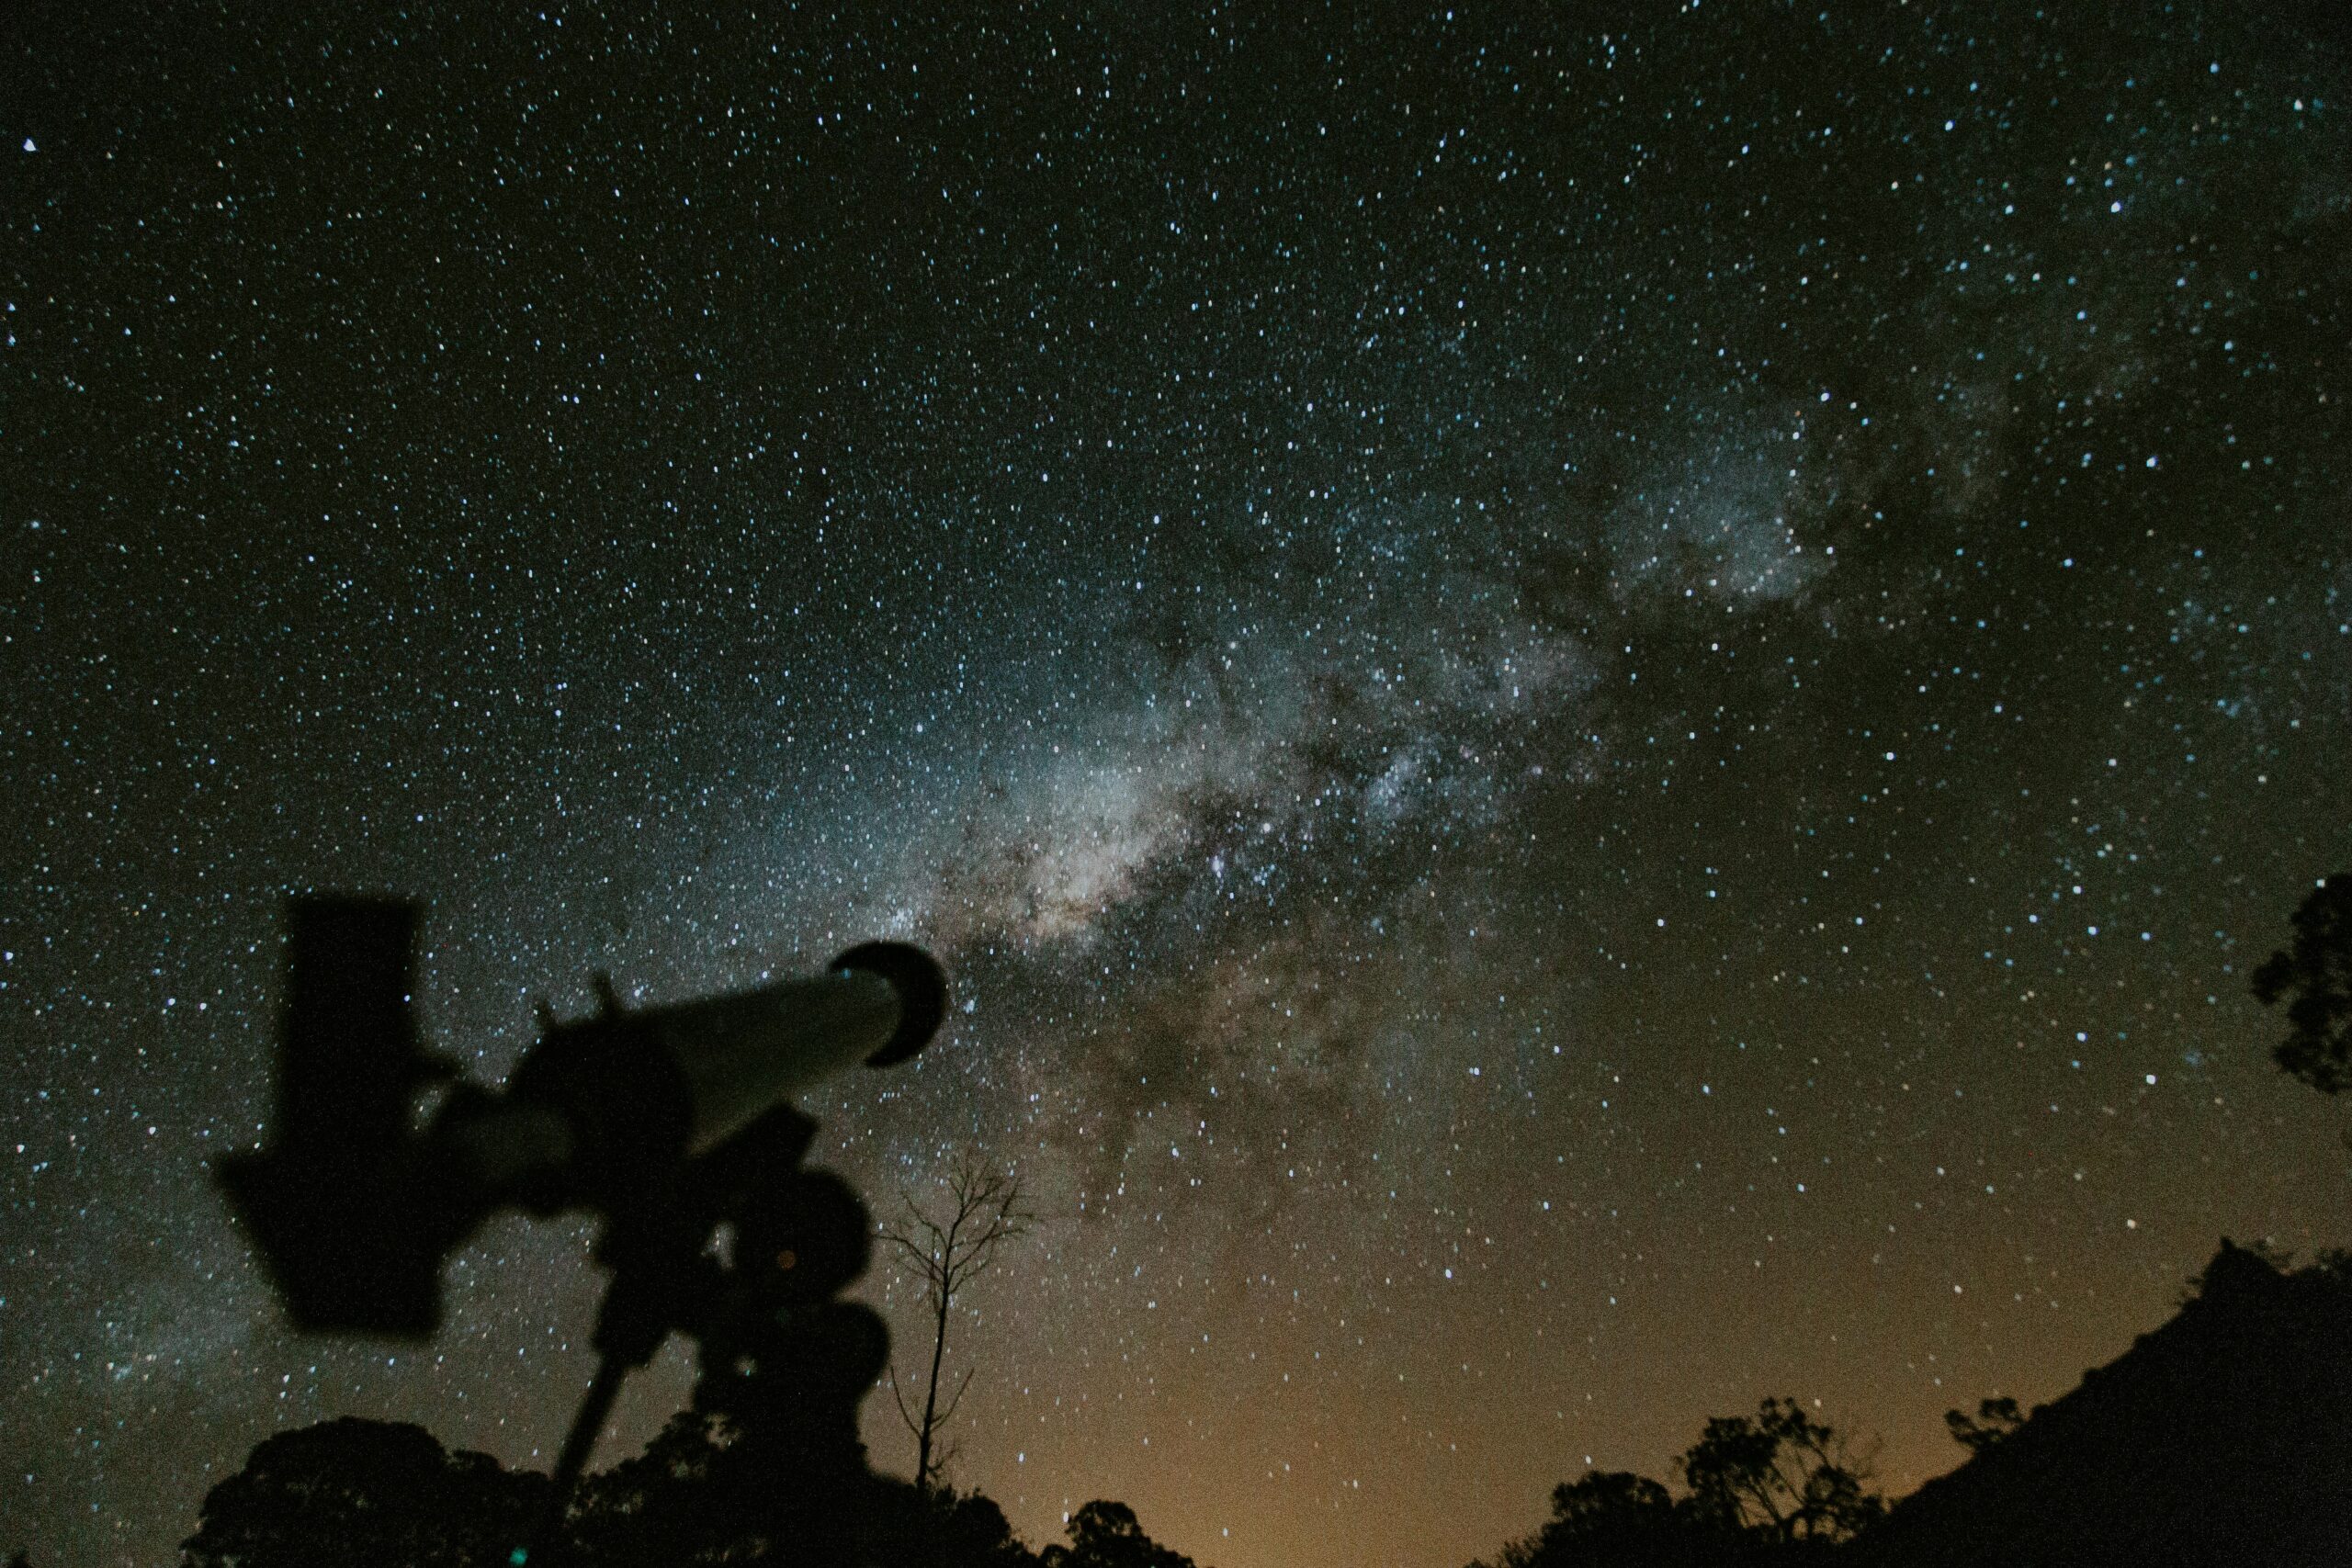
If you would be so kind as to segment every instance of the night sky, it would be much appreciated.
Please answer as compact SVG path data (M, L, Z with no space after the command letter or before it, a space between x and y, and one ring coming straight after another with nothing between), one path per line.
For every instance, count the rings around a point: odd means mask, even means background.
M961 1150L1018 1167L1041 1222L970 1298L958 1348L978 1355L957 1468L1038 1544L1097 1495L1216 1568L1450 1568L1539 1522L1550 1486L1593 1465L1662 1472L1705 1420L1788 1392L1860 1440L1891 1494L1958 1462L1939 1414L1995 1393L2046 1401L2166 1317L2222 1234L2302 1252L2352 1242L2345 1111L2278 1072L2246 980L2318 876L2352 866L2352 144L2331 8L1887 4L1210 7L750 7L629 18L592 6L29 7L0 67L0 1544L52 1562L160 1564L259 1437L343 1413L423 1422L447 1442L545 1467L592 1368L586 1225L501 1220L451 1266L448 1324L429 1348L292 1337L207 1167L264 1136L288 893L393 891L430 905L417 1002L433 1040L495 1080L533 1040L532 998L584 1012L595 969L646 1001L751 985L880 935L928 944L956 976L951 1026L913 1067L838 1081L818 1153L874 1195L929 1191ZM626 1393L602 1461L633 1450L687 1397L692 1363L675 1345ZM884 1393L866 1405L876 1462L912 1469ZM910 1286L877 1268L866 1291L912 1341Z

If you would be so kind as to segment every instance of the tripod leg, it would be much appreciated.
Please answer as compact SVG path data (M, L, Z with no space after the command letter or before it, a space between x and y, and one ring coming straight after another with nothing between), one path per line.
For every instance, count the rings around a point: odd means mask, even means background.
M550 1552L567 1513L571 1497L596 1442L605 1428L628 1365L608 1353L600 1357L597 1370L571 1425L554 1471L551 1491L546 1507L528 1541L509 1555L512 1568L542 1568L552 1560Z

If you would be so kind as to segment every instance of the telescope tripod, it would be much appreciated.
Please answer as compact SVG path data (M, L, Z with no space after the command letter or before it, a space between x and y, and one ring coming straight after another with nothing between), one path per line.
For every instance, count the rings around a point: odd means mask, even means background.
M596 1258L612 1271L593 1339L600 1358L555 1464L549 1498L529 1540L509 1559L516 1566L555 1563L573 1495L628 1372L646 1365L673 1331L695 1339L699 1359L694 1408L722 1416L750 1440L813 1469L865 1471L856 1409L888 1360L888 1331L872 1310L836 1298L865 1272L871 1255L871 1216L853 1189L837 1176L800 1167L817 1124L788 1107L776 1107L718 1148L680 1168L679 1175L612 1214L597 1242Z

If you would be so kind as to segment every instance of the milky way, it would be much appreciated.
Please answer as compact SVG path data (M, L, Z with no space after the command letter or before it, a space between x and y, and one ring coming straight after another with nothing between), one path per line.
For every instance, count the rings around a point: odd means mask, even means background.
M207 1488L267 1431L347 1413L424 1422L446 1441L544 1466L591 1369L585 1228L503 1220L451 1266L445 1332L426 1349L295 1338L205 1171L265 1135L284 897L312 886L397 892L429 903L419 1009L435 1041L494 1080L533 1039L532 999L584 1011L594 970L649 1001L752 984L879 935L927 943L956 976L951 1027L911 1068L839 1083L819 1152L879 1200L974 1152L1021 1171L1042 1222L971 1297L959 1468L1041 1543L1088 1497L1125 1498L1154 1534L1221 1568L1458 1563L1525 1529L1588 1463L1658 1472L1708 1417L1794 1393L1865 1441L1891 1491L1956 1463L1939 1416L1994 1393L2042 1401L2164 1318L2222 1234L2305 1250L2348 1241L2341 1109L2279 1076L2245 981L2315 878L2352 863L2352 459L2345 421L2352 182L2344 54L2318 25L2180 6L2128 32L2013 5L1654 7L1625 25L1566 6L949 9L937 15L363 12L286 27L147 14L28 28L0 116L0 499L6 838L0 1543L49 1562L166 1562ZM674 1347L628 1392L603 1458L641 1444L691 1384ZM911 1468L882 1396L866 1424L877 1464ZM911 1286L878 1270L865 1289L895 1316Z

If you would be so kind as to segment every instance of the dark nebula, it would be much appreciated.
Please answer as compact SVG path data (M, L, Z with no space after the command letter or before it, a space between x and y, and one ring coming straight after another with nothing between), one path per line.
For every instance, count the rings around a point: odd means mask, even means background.
M41 1562L168 1562L204 1492L266 1433L345 1413L424 1423L444 1441L545 1466L591 1369L585 1228L503 1222L452 1268L449 1325L425 1350L292 1337L206 1170L264 1134L284 897L319 886L429 899L420 1007L436 1042L494 1080L533 1039L532 998L582 1012L596 968L638 998L675 999L809 966L869 936L926 943L956 977L950 1032L910 1069L839 1081L820 1146L868 1193L929 1192L959 1150L1018 1166L1043 1221L971 1298L961 1466L1037 1542L1089 1497L1125 1498L1156 1536L1219 1568L1442 1568L1533 1527L1551 1485L1593 1466L1657 1472L1706 1418L1787 1392L1867 1440L1891 1493L1956 1464L1940 1413L1995 1393L2046 1401L2166 1317L2222 1234L2302 1252L2351 1241L2341 1109L2279 1074L2247 981L2317 877L2352 864L2352 144L2329 8L1978 5L1330 7L1289 4L684 9L30 7L0 69L0 1517ZM691 1379L673 1352L625 1394L605 1462L644 1443ZM912 1467L885 1395L866 1409L876 1462ZM867 1294L908 1335L911 1283L877 1268Z

